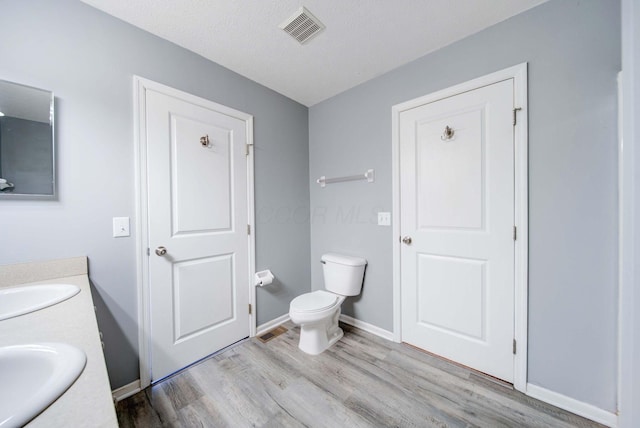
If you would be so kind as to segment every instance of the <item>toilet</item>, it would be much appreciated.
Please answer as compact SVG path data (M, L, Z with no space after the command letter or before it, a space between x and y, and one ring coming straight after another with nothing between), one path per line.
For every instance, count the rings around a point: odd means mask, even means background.
M321 259L323 270L325 289L312 292L301 295L291 301L289 315L292 322L301 326L299 348L306 353L317 356L342 338L343 332L338 323L342 304L347 296L355 296L360 294L363 281L365 268L367 261L362 258L330 253L326 253Z

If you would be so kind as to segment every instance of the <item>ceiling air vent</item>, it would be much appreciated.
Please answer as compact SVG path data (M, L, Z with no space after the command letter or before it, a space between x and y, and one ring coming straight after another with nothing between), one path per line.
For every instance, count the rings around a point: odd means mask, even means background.
M278 27L290 35L300 43L304 44L316 35L322 31L325 27L318 19L309 12L306 8L303 7Z

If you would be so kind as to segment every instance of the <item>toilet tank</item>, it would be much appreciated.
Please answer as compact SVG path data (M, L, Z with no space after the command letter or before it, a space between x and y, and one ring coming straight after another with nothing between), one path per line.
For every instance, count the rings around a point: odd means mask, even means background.
M322 256L321 261L323 265L323 270L325 289L336 294L346 296L354 296L360 294L362 286L365 267L367 263L366 259L332 253L327 253Z

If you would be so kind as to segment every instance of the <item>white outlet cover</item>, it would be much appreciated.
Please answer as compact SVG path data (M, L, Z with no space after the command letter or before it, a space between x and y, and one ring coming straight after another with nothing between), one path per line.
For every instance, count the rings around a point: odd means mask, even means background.
M126 237L130 236L130 228L129 217L113 217L113 237Z
M378 212L378 225L381 226L390 226L391 224L391 213L389 212Z

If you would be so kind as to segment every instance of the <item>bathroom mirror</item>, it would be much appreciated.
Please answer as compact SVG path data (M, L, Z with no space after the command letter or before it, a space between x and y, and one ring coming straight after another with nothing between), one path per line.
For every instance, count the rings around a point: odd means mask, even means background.
M54 114L54 97L52 92L15 83L0 80L0 199L14 198L19 199L55 199Z

